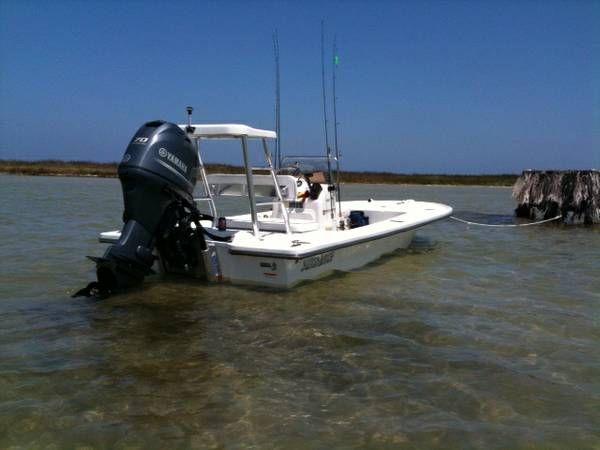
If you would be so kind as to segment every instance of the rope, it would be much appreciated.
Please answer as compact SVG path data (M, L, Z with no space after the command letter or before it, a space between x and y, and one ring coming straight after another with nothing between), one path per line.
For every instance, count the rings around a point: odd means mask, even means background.
M563 215L559 215L550 219L546 219L541 221L523 224L487 224L468 221L454 216L450 216L450 219L470 225L474 225L488 227L504 228L507 227L523 227L537 225L553 221L560 219Z

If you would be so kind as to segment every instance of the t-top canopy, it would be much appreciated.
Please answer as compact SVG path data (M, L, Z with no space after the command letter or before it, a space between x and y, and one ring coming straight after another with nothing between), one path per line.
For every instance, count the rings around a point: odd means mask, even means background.
M192 124L194 131L190 133L193 138L202 139L209 139L238 138L244 136L248 138L268 138L275 139L278 135L273 131L253 128L243 124ZM178 126L185 131L188 125L181 125Z

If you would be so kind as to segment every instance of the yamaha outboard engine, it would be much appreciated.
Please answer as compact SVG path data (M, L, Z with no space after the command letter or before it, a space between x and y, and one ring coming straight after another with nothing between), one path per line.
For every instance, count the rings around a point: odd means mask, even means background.
M123 226L119 241L108 248L103 257L89 257L97 263L97 283L92 283L74 295L95 295L106 296L118 290L140 284L145 275L152 273L155 246L161 246L176 259L180 252L183 259L192 259L197 252L178 248L183 240L186 247L194 240L194 247L207 248L199 224L199 216L193 200L193 195L199 162L195 145L183 130L175 124L163 121L153 121L145 124L137 131L126 150L118 169L118 174L122 187L124 202ZM193 221L198 227L189 227Z

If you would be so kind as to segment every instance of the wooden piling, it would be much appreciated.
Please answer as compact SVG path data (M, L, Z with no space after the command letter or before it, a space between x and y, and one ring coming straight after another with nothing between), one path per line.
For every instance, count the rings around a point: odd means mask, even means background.
M515 211L516 216L537 220L547 219L561 215L563 223L572 224L600 224L600 170L592 170L546 171L528 170L522 173L513 186L513 198L517 199L518 205Z

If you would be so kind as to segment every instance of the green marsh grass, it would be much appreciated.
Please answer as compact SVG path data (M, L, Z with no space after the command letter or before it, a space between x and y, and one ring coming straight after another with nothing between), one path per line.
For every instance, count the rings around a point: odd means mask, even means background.
M365 172L342 171L340 175L342 183L398 184L429 185L462 185L499 186L512 186L519 175L511 174L484 175L478 174L459 174L401 174L386 172L363 171ZM105 163L89 161L72 161L50 160L27 161L19 160L0 160L0 173L20 175L73 176L117 177L118 162ZM206 164L207 173L243 173L242 167L224 164Z

